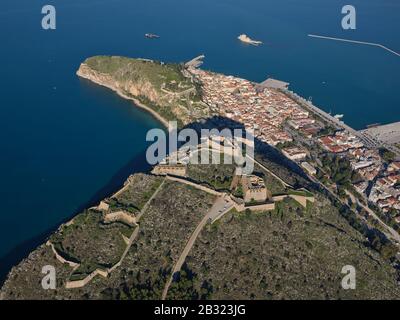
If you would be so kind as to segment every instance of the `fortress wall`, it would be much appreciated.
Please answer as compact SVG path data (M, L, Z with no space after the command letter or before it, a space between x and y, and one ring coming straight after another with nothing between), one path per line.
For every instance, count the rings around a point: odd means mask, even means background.
M315 198L314 197L310 197L298 195L281 195L279 196L275 196L271 199L275 202L277 202L282 201L288 197L292 198L304 207L308 206L307 205L307 201L309 201L313 203L315 202Z
M105 211L109 210L109 203L108 205L105 201L101 201L97 208L97 209L101 211Z
M243 204L240 205L235 203L234 204L235 209L239 212L242 212L248 209L252 211L270 211L275 210L275 203L271 203L256 205L247 207Z
M52 250L57 260L61 262L63 264L67 264L73 268L75 268L79 266L79 264L71 261L69 261L65 259L61 256L58 253L53 244L49 241L47 241L46 245L51 247Z
M253 200L253 199L256 201L265 201L267 198L267 191L264 187L263 189L257 190L253 190L249 189L246 191L245 192L245 202L249 202Z
M80 288L88 284L95 276L100 275L106 278L108 275L108 271L100 270L101 269L97 269L94 271L89 275L85 278L81 280L73 281L67 281L65 286L68 289Z
M277 196L275 196L271 199L275 202L277 202L282 201L288 197L288 195L281 195Z
M220 196L224 193L219 192L207 187L200 185L197 184L184 179L181 179L176 177L168 176L167 179L178 182L186 184L191 186L195 188L206 192L215 195Z
M119 212L115 212L107 214L104 219L104 222L109 223L116 222L120 221L132 226L136 224L136 218L133 216L123 211L117 211Z
M186 175L186 167L170 167L156 166L152 171L153 174L158 175L168 175L168 174L180 176L185 177Z
M308 206L307 205L307 201L309 201L313 203L315 202L315 198L314 197L310 197L295 195L290 195L290 197L299 203L304 207Z

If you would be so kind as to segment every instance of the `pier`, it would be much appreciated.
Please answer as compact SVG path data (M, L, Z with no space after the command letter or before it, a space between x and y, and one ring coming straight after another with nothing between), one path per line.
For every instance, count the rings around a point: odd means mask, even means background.
M290 84L286 82L278 80L272 78L268 78L257 86L257 88L264 89L264 88L283 89L288 89L288 88Z
M190 68L197 68L201 66L203 63L203 59L206 57L203 55L201 55L193 59L186 63L185 62L185 67Z
M330 37L318 35L310 34L308 36L313 38L317 38L321 39L337 41L350 43L357 44L372 46L381 48L395 55L400 57L400 53L397 52L385 46L378 43L367 42L361 41L352 40L340 38Z

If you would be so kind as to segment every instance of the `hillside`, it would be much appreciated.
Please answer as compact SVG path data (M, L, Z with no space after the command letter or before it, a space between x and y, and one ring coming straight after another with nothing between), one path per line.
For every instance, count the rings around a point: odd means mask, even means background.
M186 265L180 279L171 286L168 299L189 299L202 296L205 287L209 292L206 298L219 299L395 299L400 298L400 291L395 279L395 273L391 266L375 252L365 246L365 240L340 217L338 211L321 197L316 205L308 210L304 210L293 200L284 202L276 211L252 214L230 212L215 225L211 225L202 232L186 261ZM353 265L357 273L357 290L342 290L341 281L344 276L341 272L344 265Z
M363 236L349 225L336 208L322 194L316 193L316 202L304 208L293 200L284 200L272 212L239 212L232 210L215 223L208 222L192 247L180 273L176 275L168 291L167 299L396 299L400 297L400 289L397 284L396 272L387 259L372 248ZM143 174L137 174L130 177L122 190L99 205L80 214L70 223L63 226L49 239L59 254L67 259L73 259L79 266L71 267L57 260L51 246L44 244L12 270L1 291L1 298L9 299L159 299L174 266L194 230L213 205L216 196L207 192L168 178ZM218 179L223 176L230 181L234 171L225 166L220 173L217 165L208 167L191 165L190 174L192 180L202 177L201 184L217 188L227 186ZM353 265L357 271L357 290L345 290L341 288L341 270L344 265ZM41 267L51 265L56 268L57 290L43 290L41 286ZM83 287L66 289L67 282L82 280L89 276L98 267L104 272L113 269L106 277L98 273ZM130 225L125 221L103 222L108 214L122 211L135 217L136 222ZM279 191L285 189L271 176L265 174L264 179L267 185L277 185ZM126 248L126 254L118 266L112 267Z
M201 91L198 85L194 83L188 78L184 76L184 69L182 65L178 64L166 64L156 61L141 59L136 59L114 56L97 56L86 59L81 65L77 73L80 77L88 79L96 83L107 87L115 91L126 98L133 99L137 105L148 108L156 115L160 116L165 120L177 120L181 126L189 123L194 120L203 118L211 115L209 108L201 100Z
M47 242L39 247L11 271L0 292L1 299L262 299L400 299L397 247L366 218L328 192L306 175L302 169L266 143L256 140L255 165L253 176L235 176L236 167L231 164L180 164L180 170L184 167L184 173L156 171L134 174L128 178L121 190L81 213L50 235ZM119 57L97 56L86 60L79 68L77 75L113 90L151 112L164 122L178 119L180 126L198 129L217 126L222 123L234 126L238 123L216 115L201 101L202 89L186 72L183 65ZM356 273L356 290L342 289L342 268L349 265L354 266ZM42 267L53 266L56 272L56 289L42 289Z

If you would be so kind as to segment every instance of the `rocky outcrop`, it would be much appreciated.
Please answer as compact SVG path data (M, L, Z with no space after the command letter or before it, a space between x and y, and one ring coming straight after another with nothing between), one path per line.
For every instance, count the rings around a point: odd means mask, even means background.
M96 56L87 59L81 64L77 72L78 76L89 80L97 84L110 88L124 98L133 100L137 106L141 107L152 113L156 117L165 125L169 125L167 121L177 121L179 126L185 125L201 119L209 118L212 113L209 106L202 101L201 96L201 90L191 75L185 68L177 64L167 64L160 62L114 56Z
M123 81L115 79L115 77L109 74L100 72L91 68L83 62L77 72L77 75L83 78L90 80L95 83L102 85L111 89L123 95L130 95L134 97L138 97L142 96L153 102L157 104L161 102L161 96L150 82L142 80L135 81L129 80Z
M160 88L155 85L144 75L128 73L122 69L114 73L107 73L101 72L92 68L86 63L82 63L76 74L82 78L89 80L95 83L106 87L114 91L122 97L134 101L135 105L144 109L152 114L156 118L166 127L168 127L168 121L177 121L183 124L190 123L192 120L187 107L180 102L181 97L179 93L165 91L162 86Z

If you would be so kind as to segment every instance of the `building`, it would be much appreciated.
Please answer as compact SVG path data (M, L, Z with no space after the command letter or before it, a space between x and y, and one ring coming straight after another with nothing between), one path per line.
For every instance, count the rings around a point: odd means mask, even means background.
M360 194L364 194L368 187L368 182L361 182L359 183L354 185L354 187Z
M354 170L358 170L361 169L366 168L374 164L374 162L372 161L360 161L358 162L354 162L350 165L352 166Z
M242 176L241 181L242 186L244 195L244 200L246 204L253 201L260 202L264 202L271 198L272 196L270 192L266 187L263 179L257 176L252 175L246 176Z
M288 158L294 161L297 160L302 160L306 158L307 156L307 150L302 148L296 147L292 147L290 148L286 148L282 149L282 153Z
M301 164L302 168L303 168L311 175L316 175L317 171L315 167L314 167L310 164L307 162L302 162Z
M391 172L400 171L400 162L394 162L390 164L388 168L388 171Z
M174 164L176 165L168 164L158 164L152 171L153 174L158 175L170 175L186 177L187 171L187 166L183 164Z

